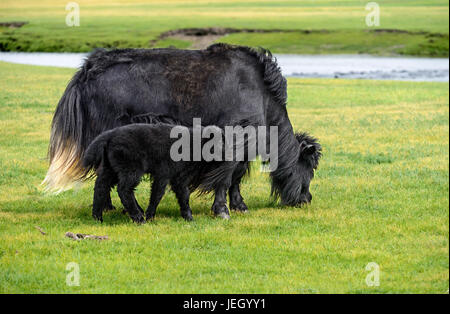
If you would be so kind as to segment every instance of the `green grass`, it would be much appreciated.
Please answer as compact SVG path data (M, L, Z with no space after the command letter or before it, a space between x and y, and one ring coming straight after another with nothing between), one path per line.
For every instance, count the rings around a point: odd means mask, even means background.
M368 12L365 8L366 2L355 0L340 1L324 0L243 1L237 0L207 1L170 1L150 0L116 1L112 4L104 0L79 0L80 8L80 27L67 27L65 23L65 4L55 0L36 1L26 0L3 0L0 4L0 22L15 21L26 21L30 23L18 29L0 28L0 50L9 51L76 51L87 52L96 47L150 47L150 41L157 39L158 35L168 30L193 27L220 27L291 30L327 30L327 34L315 33L288 32L265 34L234 34L222 39L227 42L269 47L276 53L368 53L380 55L392 55L401 54L421 56L448 56L448 28L449 24L448 1L444 0L380 0L380 27L370 28L366 26L365 17ZM156 47L174 46L180 48L188 48L191 42L172 40L157 41ZM408 32L393 34L389 33L373 34L367 31L379 28L403 30Z
M418 56L441 57L448 56L449 52L449 40L448 35L424 33L401 33L379 32L355 30L335 30L337 31L302 33L298 32L264 33L255 34L253 33L246 33L230 34L219 41L233 44L255 46L262 46L276 53L324 54L353 54L390 55L405 55Z
M215 219L210 214L211 199L207 197L191 197L195 222L189 223L181 220L173 193L168 193L159 206L156 222L138 226L120 213L121 205L114 191L113 202L119 210L105 214L103 225L91 219L92 183L80 189L55 196L43 196L40 185L48 167L45 159L53 110L74 70L0 63L0 289L1 293L48 292L83 293L91 292L174 293L445 293L449 289L449 84L379 81L288 79L289 114L295 129L308 131L319 138L324 148L324 155L311 188L314 199L310 206L304 208L278 207L269 198L270 185L267 176L256 171L241 187L250 210L249 214L233 214L230 221ZM380 287L368 287L365 283L368 262L377 262L381 267ZM81 274L80 287L68 287L65 282L68 262L78 262ZM66 231L110 236L108 241L87 240L76 242L64 237ZM149 182L143 182L138 188L137 198L144 207L148 200ZM41 235L35 226L43 228L48 235Z

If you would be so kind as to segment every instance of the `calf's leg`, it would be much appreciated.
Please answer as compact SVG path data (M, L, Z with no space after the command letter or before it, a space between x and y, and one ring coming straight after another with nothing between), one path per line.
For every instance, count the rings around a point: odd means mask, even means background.
M119 181L117 189L120 198L123 205L125 209L129 214L132 220L137 223L144 223L145 221L143 214L139 208L136 200L134 194L134 190L139 183L141 175L133 174L127 173L129 174L119 174Z
M189 221L193 220L191 208L190 209L189 202L190 192L188 187L184 185L176 183L171 182L172 189L176 195L180 208L181 215L185 220Z
M140 206L136 199L134 194L133 193L133 197L136 205L139 210L143 215L144 213L144 211ZM122 214L127 214L127 213L126 209L123 209Z
M101 167L97 173L97 177L94 188L94 195L92 215L96 220L103 222L102 214L104 210L110 210L114 208L112 205L110 193L111 191L111 187L116 183L116 177L113 171L109 168Z
M151 193L149 205L146 211L146 220L150 220L154 218L156 211L157 207L159 204L165 192L165 189L168 183L168 179L159 179L155 178L152 184L151 191Z

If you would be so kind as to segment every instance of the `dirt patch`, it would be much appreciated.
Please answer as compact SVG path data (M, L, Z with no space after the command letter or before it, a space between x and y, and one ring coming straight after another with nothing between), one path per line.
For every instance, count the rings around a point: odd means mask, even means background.
M190 42L192 43L190 47L192 49L204 49L206 48L224 36L236 33L288 33L311 34L325 34L333 31L327 30L312 30L290 29L255 29L245 28L241 29L216 27L210 27L208 28L189 28L170 30L162 33L155 39L149 42L149 47L155 47L159 41L170 38ZM388 33L393 34L416 35L424 35L428 38L448 38L448 34L444 34L421 31L411 31L396 29L372 29L365 32L378 34L382 35Z
M240 29L230 28L212 27L210 28L189 28L172 30L162 33L155 39L149 42L150 47L154 47L159 41L169 38L177 39L192 42L191 48L196 49L204 49L225 35L236 33L268 33L291 32L296 32L305 34L316 33L327 33L330 31L324 30L301 30L279 29Z
M424 35L428 37L435 37L444 38L449 36L446 34L439 33L435 33L423 31L411 31L395 29L372 29L374 30L369 30L366 32L377 33L386 33L415 35Z
M19 28L27 24L28 24L28 22L24 22L14 21L12 22L0 22L0 27L15 28Z
M174 35L169 37L171 38L185 41L192 42L191 46L189 47L192 49L205 49L215 42L217 40L223 37L223 35L209 35L197 36L183 35L177 34L179 35Z

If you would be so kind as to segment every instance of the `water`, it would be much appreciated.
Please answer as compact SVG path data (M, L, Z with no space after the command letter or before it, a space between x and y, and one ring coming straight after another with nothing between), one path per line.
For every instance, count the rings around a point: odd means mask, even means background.
M317 56L305 55L276 55L279 64L284 75L288 77L317 78L337 78L360 79L378 79L412 81L432 81L449 82L449 59L439 58L388 57L379 57L363 55L321 55ZM24 64L63 67L76 68L81 66L87 54L81 53L33 53L11 52L0 52L0 61Z
M0 52L0 61L23 64L34 65L47 66L64 67L73 68L77 68L81 66L87 54L83 53L37 53L15 52Z
M287 55L279 55L278 61L285 76L297 77L336 78L363 79L380 79L414 81L436 81L449 82L449 59L437 58L388 57L379 57L359 55L329 55L321 56Z

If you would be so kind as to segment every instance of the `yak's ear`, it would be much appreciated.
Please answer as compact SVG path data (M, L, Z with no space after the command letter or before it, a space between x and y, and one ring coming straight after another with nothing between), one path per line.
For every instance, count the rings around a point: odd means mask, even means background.
M306 155L314 155L312 154L316 153L316 146L314 145L307 145L307 146L304 151L303 153Z
M315 153L316 151L316 146L311 144L309 144L305 141L302 141L300 144L300 156L309 156Z

